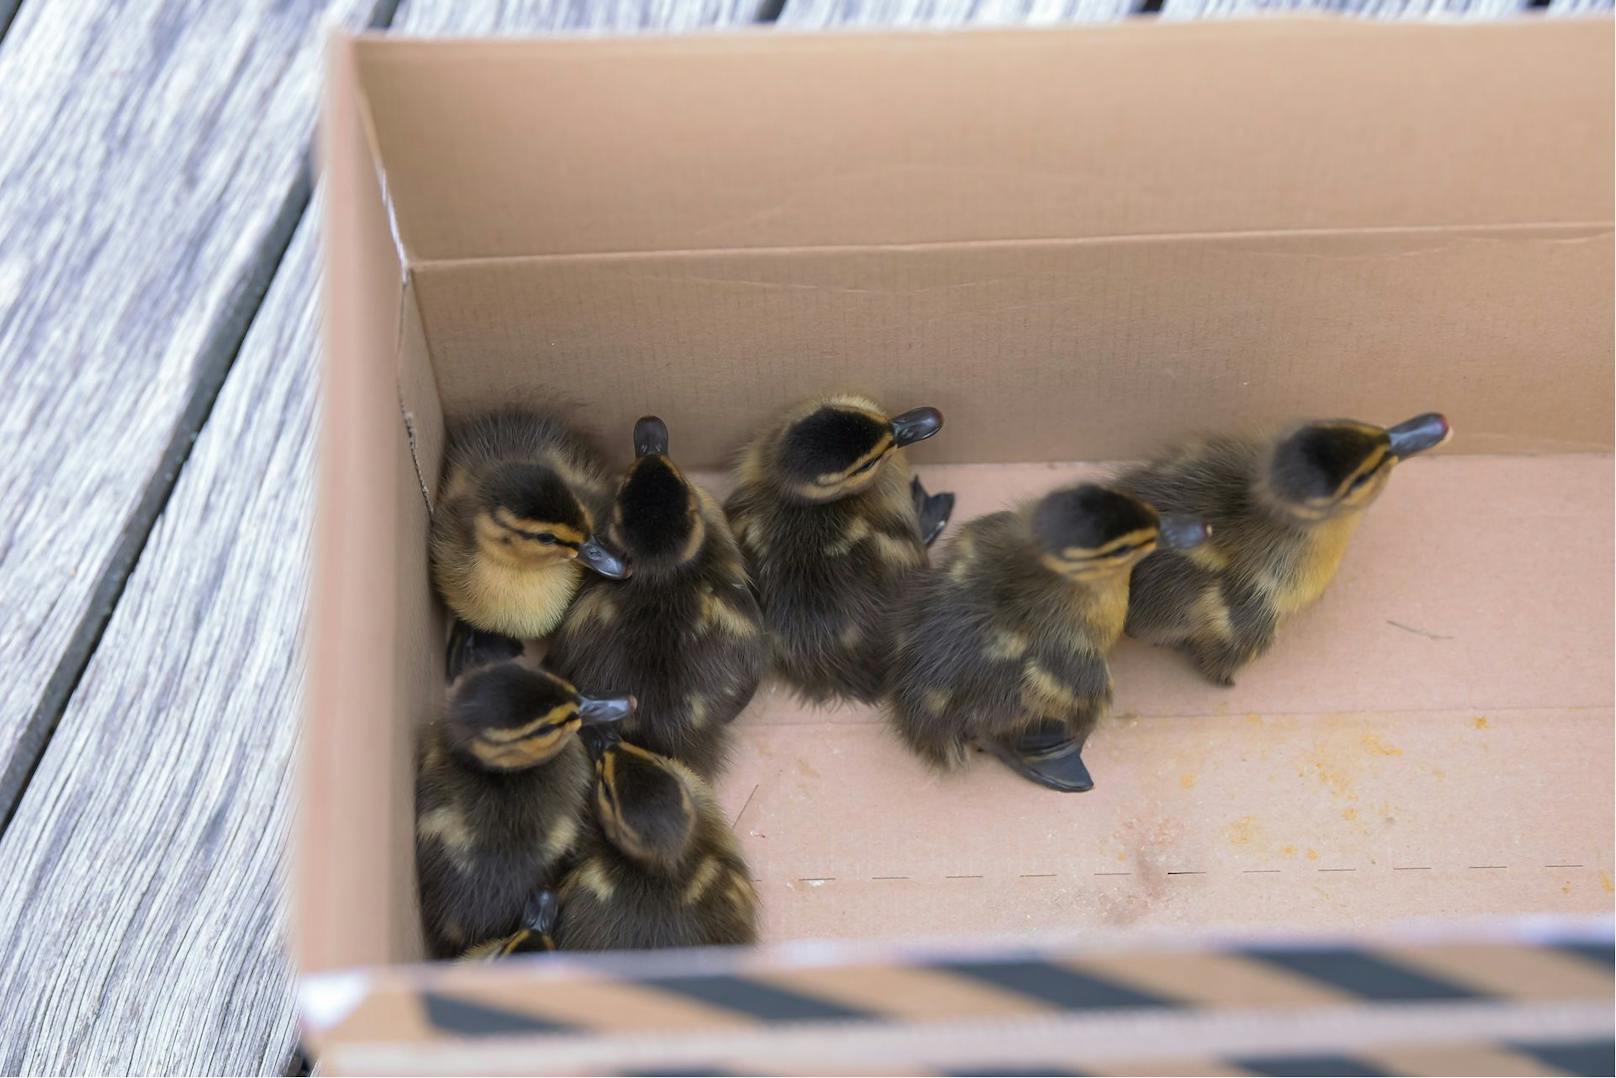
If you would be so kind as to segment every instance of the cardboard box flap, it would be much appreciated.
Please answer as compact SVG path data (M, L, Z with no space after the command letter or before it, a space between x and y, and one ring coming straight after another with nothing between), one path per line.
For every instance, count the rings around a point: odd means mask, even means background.
M1439 25L1288 19L1253 23L1127 23L1100 28L948 34L726 35L620 40L415 42L373 38L358 42L358 61L406 247L414 260L728 248L963 243L1185 234L1609 222L1612 178L1612 39L1608 20Z

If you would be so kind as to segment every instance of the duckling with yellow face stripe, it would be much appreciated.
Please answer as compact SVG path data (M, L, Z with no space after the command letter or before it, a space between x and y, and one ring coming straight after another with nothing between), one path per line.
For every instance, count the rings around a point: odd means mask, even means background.
M640 707L624 724L622 735L640 746L677 759L710 781L724 766L729 724L750 701L767 666L768 648L758 604L749 587L745 566L721 509L708 493L689 481L668 457L669 433L663 421L651 415L638 421L633 435L637 456L618 489L606 530L611 543L630 557L637 568L631 580L588 580L552 641L546 663L586 692L602 687L632 692Z
M450 425L440 500L433 515L430 548L434 582L457 619L447 662L450 679L474 665L519 654L522 639L547 637L559 624L587 568L606 577L626 577L631 567L595 539L594 530L610 499L605 465L597 447L558 417L535 410L511 407L470 417Z
M594 798L595 825L585 841L578 863L559 888L560 912L555 938L561 950L643 949L748 944L756 942L758 905L748 869L727 822L702 779L678 762L627 743L613 743L608 734L599 757Z
M1214 530L1211 542L1191 552L1161 551L1142 561L1133 576L1127 632L1135 638L1183 649L1210 681L1231 686L1238 670L1270 649L1282 619L1316 601L1332 579L1364 510L1379 496L1397 462L1445 442L1451 430L1444 416L1430 412L1388 429L1344 419L1306 423L1269 442L1223 436L1200 442L1123 476L1118 485L1166 511L1195 514L1207 520Z
M736 489L724 505L759 597L776 671L808 700L823 701L842 696L873 703L883 692L891 642L890 614L903 580L926 563L926 541L940 530L952 505L952 495L925 496L913 483L902 447L932 436L942 427L942 415L933 408L920 408L890 418L872 402L855 396L813 402L793 411L745 450L738 468Z
M1205 539L1205 527L1195 520L1161 517L1142 501L1103 486L1087 483L1056 491L1021 509L995 513L970 521L943 553L939 566L912 580L899 611L890 716L897 733L925 762L942 771L962 766L972 745L993 753L1027 779L1064 792L1087 790L1094 784L1081 758L1082 745L1109 707L1112 691L1106 655L1124 628L1130 571L1160 545L1191 546Z
M534 892L524 912L521 927L513 934L484 942L467 949L462 957L469 961L489 961L521 954L553 952L557 949L554 934L559 910L557 894L552 890L545 888Z
M593 772L589 757L577 736L581 729L615 724L634 709L634 699L627 695L584 697L561 678L505 661L473 671L457 687L442 719L423 731L416 784L416 851L422 918L430 953L441 958L461 953L469 945L515 932L534 890L551 884L581 839Z

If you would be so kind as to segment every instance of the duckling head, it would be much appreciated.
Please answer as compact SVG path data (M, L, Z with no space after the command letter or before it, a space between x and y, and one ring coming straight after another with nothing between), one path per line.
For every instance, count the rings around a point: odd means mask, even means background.
M610 578L630 576L630 564L606 548L592 535L593 523L589 513L565 481L552 470L541 465L511 462L494 469L480 486L474 528L479 554L501 564L520 569L534 569L574 562Z
M1112 576L1125 577L1137 562L1163 545L1172 549L1188 549L1206 540L1210 533L1208 526L1195 518L1158 514L1154 508L1131 496L1098 484L1086 483L1052 492L1036 503L1031 516L1031 528L1045 566L1074 581L1093 581Z
M468 676L450 699L444 727L450 747L488 771L518 771L544 763L559 754L582 729L616 724L636 709L635 697L625 694L594 697L582 696L572 684L547 672L507 661L480 670Z
M868 399L846 396L820 402L791 419L782 429L773 448L773 466L787 491L808 501L831 501L855 494L874 483L882 465L895 450L933 436L943 427L943 416L936 408L920 407L890 418Z
M1267 464L1264 484L1272 502L1283 512L1304 523L1318 522L1365 508L1378 497L1398 461L1441 444L1451 436L1451 428L1443 415L1429 412L1387 429L1346 419L1321 421L1301 425L1277 440Z
M640 572L687 563L699 553L707 536L700 495L668 457L669 437L666 425L654 415L639 419L633 432L636 456L618 490L608 531L612 543L627 554Z
M672 873L690 854L697 827L697 779L677 762L621 740L607 745L597 761L596 811L607 838L627 856L650 870Z

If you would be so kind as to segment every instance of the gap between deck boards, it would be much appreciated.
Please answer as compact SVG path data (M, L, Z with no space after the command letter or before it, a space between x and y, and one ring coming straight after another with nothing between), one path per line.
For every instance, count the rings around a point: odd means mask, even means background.
M116 607L210 415L296 231L312 200L312 143L306 143L299 173L284 196L256 257L236 285L231 300L213 321L195 364L195 375L185 406L133 512L121 527L118 543L100 571L89 602L19 738L16 748L0 778L0 836L5 833L107 628ZM376 0L366 25L368 29L387 29L402 0ZM22 0L0 0L0 46L21 5Z

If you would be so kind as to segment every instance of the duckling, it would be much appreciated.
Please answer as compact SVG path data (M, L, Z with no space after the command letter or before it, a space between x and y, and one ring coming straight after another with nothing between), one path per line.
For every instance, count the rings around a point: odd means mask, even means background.
M925 505L933 510L925 528L939 532L953 503L950 495L929 496L913 484L901 448L935 435L944 421L936 408L918 408L891 418L862 397L840 396L809 403L792 411L745 450L738 465L736 489L724 506L758 594L776 669L807 700L819 702L842 696L874 703L883 691L890 654L890 614L903 579L926 564L926 545L921 516Z
M594 799L595 825L585 839L579 862L559 887L560 913L555 938L561 950L647 949L755 943L757 936L758 899L732 832L705 783L679 762L616 739L614 732L601 739Z
M450 643L448 663L451 680L468 667L519 655L522 639L545 637L556 628L578 588L585 566L606 577L626 577L630 566L598 542L593 532L611 497L606 468L597 446L554 414L508 406L454 423L449 430L440 500L433 517L430 544L433 580L457 619Z
M633 710L634 698L624 695L584 697L562 679L511 661L477 669L465 677L452 695L443 718L423 731L416 787L416 852L422 915L430 952L442 958L462 952L469 944L509 934L517 928L535 888L549 885L579 841L593 775L589 754L575 735L583 728L618 722Z
M524 911L521 926L514 934L484 942L468 949L461 958L472 961L488 961L516 954L550 952L556 950L554 932L559 908L556 892L544 887L534 893Z
M1053 492L1029 505L980 517L968 523L944 551L940 564L910 581L899 612L889 715L899 737L928 764L944 772L962 766L972 743L997 756L1026 779L1063 791L1085 791L1094 785L1080 754L1085 740L1108 709L1113 694L1106 655L1124 628L1130 571L1160 545L1188 548L1205 539L1206 527L1191 518L1162 517L1140 500L1101 485L1085 483Z
M669 431L658 417L646 416L634 428L635 459L617 491L605 531L611 543L631 557L636 572L629 581L588 580L552 640L546 662L556 671L586 691L608 686L635 694L640 707L624 724L622 735L645 749L675 758L711 781L724 766L728 725L750 701L767 667L768 647L757 602L750 589L743 560L720 507L707 492L689 481L668 457Z
M1167 511L1202 515L1214 529L1212 542L1188 552L1160 551L1142 561L1134 573L1126 631L1135 638L1184 650L1209 680L1228 687L1241 667L1268 651L1283 618L1308 606L1320 596L1333 577L1364 510L1380 495L1398 461L1440 445L1452 432L1442 415L1429 412L1387 429L1346 419L1305 423L1268 442L1225 436L1206 440L1124 475L1118 486Z

